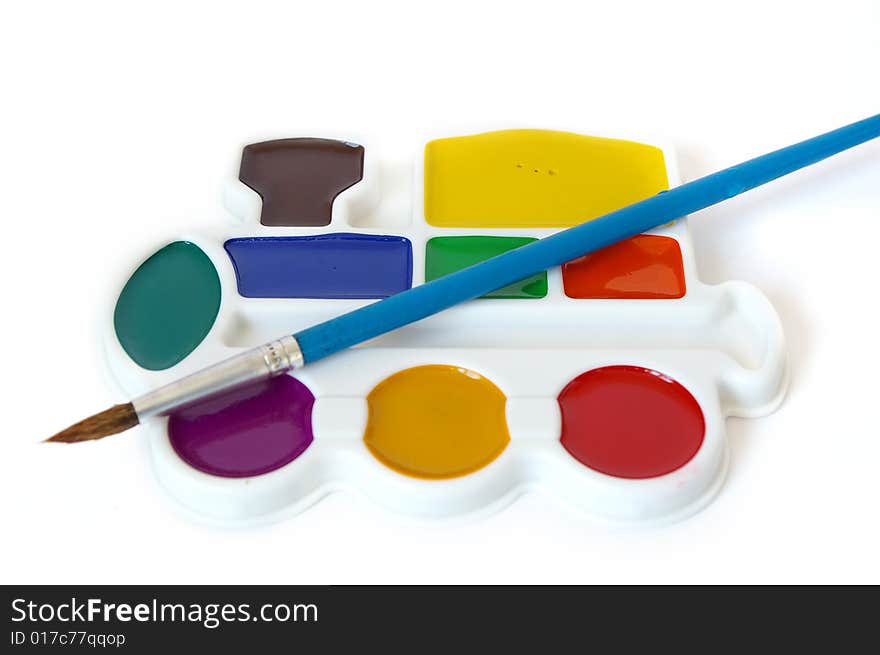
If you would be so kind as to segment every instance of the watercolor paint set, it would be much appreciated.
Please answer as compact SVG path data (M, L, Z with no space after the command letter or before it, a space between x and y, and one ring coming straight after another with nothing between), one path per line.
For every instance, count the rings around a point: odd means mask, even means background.
M787 380L784 336L774 308L756 288L738 281L709 286L699 280L685 216L674 222L513 284L298 371L195 404L147 426L159 481L182 504L208 517L239 521L293 514L335 489L360 492L386 507L413 515L439 517L497 509L527 489L540 487L594 516L623 521L658 522L686 517L707 503L721 486L727 466L726 417L767 414L781 402ZM146 251L119 282L118 295L104 320L107 359L114 378L129 396L142 393L248 348L448 274L680 184L672 151L639 142L548 130L518 129L424 139L409 166L382 159L381 147L342 138L286 138L244 146L237 177L226 186L225 203L231 215L208 234L182 232Z

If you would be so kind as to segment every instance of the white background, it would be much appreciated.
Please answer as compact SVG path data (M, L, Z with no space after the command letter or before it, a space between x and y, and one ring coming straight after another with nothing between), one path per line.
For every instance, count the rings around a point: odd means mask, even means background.
M0 104L0 186L2 190L3 400L0 456L0 583L717 582L880 582L880 453L877 312L880 259L880 142L869 144L691 219L701 274L709 283L741 278L759 286L777 307L789 338L794 382L781 410L762 419L728 421L732 463L728 481L714 504L688 521L657 530L622 529L585 520L550 498L530 494L489 519L426 524L391 514L358 498L335 495L283 524L254 529L222 529L202 524L179 511L154 480L143 433L138 430L94 444L68 447L37 443L63 426L122 398L103 380L96 325L112 272L143 253L142 244L222 219L220 184L234 168L235 147L256 135L299 135L313 126L378 135L387 149L409 149L423 133L449 125L562 126L598 134L655 133L677 148L685 180L880 111L880 4L876 0L691 2L417 2L147 3L141 11L119 2L16 3L0 19L3 100Z

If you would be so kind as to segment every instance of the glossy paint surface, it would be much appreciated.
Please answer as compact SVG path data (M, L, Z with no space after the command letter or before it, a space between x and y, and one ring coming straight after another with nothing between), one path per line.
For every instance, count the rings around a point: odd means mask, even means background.
M505 448L509 440L505 411L506 397L492 382L477 373L460 367L445 365L427 365L403 370L383 380L368 395L368 422L364 437L365 444L376 458L394 470L411 476L432 479L452 478L468 474L490 464Z
M262 197L261 224L269 226L322 226L330 224L334 199L343 191L360 181L363 175L364 147L350 142L318 138L289 138L251 144L243 148L239 178L242 182L256 191Z
M655 147L638 143L549 130L517 129L433 140L426 144L424 166L424 211L427 222L438 227L564 227L579 224L653 195L669 187L663 152Z
M430 281L534 241L535 238L523 237L480 236L433 237L426 243L425 280ZM487 294L482 298L541 298L547 295L547 273L542 272Z
M705 430L703 413L693 396L678 382L656 371L633 366L609 366L588 371L571 381L558 396L562 417L561 443L571 455L585 465L602 473L623 478L651 478L672 472L686 464L698 451L703 441Z
M312 421L313 394L299 381L287 375L282 375L253 386L236 390L179 411L169 418L168 433L171 444L181 458L196 469L212 475L227 477L249 477L264 474L288 464L304 452L313 440Z
M244 297L280 298L383 298L410 288L412 280L412 250L410 241L403 237L395 236L335 233L322 235L295 237L259 237L229 239L224 246L233 263L239 292Z
M686 286L681 250L677 240L669 237L654 235L639 235L625 241L612 245L563 265L562 269L563 283L566 295L573 298L592 299L671 299L684 297Z
M220 306L221 290L219 278L212 262L199 247L189 242L179 241L165 246L140 265L129 279L119 295L114 312L114 328L119 342L128 355L143 368L151 370L166 369L180 362L198 346L213 326Z

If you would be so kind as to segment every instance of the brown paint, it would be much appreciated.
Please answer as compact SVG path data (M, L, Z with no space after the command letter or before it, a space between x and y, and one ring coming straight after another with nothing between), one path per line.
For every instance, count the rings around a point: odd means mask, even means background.
M324 226L331 222L332 205L338 194L360 181L363 175L364 147L353 143L321 138L289 138L250 144L243 148L239 179L245 184L256 191L262 198L261 224L269 226Z

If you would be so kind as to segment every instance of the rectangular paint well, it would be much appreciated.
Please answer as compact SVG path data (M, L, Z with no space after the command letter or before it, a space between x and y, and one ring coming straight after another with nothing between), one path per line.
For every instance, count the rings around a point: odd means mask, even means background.
M537 240L529 237L471 236L452 236L448 237L435 237L429 240L426 245L425 276L426 282L439 278L513 249L523 246ZM542 298L547 295L548 285L546 272L542 272L492 292L482 297L491 298Z
M268 298L307 298L338 299L383 298L410 288L412 281L412 248L409 240L401 236L337 233L332 234L297 237L232 238L224 244L235 269L239 293L245 297Z
M427 223L439 227L494 228L513 227L565 227L581 223L651 196L669 187L663 152L658 148L640 143L547 130L503 130L481 134L433 140L426 145L424 157L424 212Z
M673 299L683 297L687 291L681 249L677 240L664 236L642 234L604 248L567 263L562 268L564 290L567 297L583 299Z

